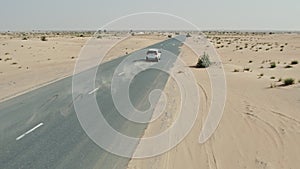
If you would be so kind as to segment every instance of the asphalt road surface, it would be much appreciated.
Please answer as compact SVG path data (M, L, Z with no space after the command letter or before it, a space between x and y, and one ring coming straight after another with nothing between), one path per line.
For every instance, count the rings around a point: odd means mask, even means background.
M94 143L87 135L82 128L77 118L74 108L72 97L72 76L27 93L4 102L0 103L0 168L3 169L45 169L49 168L80 169L100 168L104 169L119 168L126 168L130 159L114 155L104 150ZM110 81L105 80L105 87L104 87L86 94L95 94L100 108L105 118L113 128L124 134L140 138L148 124L140 124L129 121L119 114L113 103L110 86ZM143 111L149 107L149 101L145 97L154 89L163 89L169 77L168 73L153 69L149 69L136 76L130 86L130 99L133 105ZM100 65L100 67L91 69L98 69L95 86L104 86L104 79L111 79L115 69L124 59L133 54L130 54ZM165 41L154 45L147 48L161 48L169 51L178 56L180 51L181 42L176 39L169 39ZM163 64L168 68L172 67L175 60L168 60L163 52L162 59L159 63L142 63L145 64ZM144 56L137 62L143 62ZM88 71L80 73L83 75Z

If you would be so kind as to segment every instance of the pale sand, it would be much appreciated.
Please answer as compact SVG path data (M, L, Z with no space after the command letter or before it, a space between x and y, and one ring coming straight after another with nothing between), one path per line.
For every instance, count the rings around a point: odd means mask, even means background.
M298 168L300 157L300 149L298 144L300 140L300 116L299 112L300 106L300 86L298 82L300 78L300 64L296 65L289 69L283 68L293 60L300 60L300 35L292 34L261 35L257 34L242 35L232 34L223 35L219 34L209 35L219 52L225 69L227 82L227 97L225 111L218 128L212 137L205 144L199 144L198 139L209 108L211 93L209 78L205 69L191 69L194 73L199 85L201 100L199 115L193 128L186 138L172 150L160 156L144 159L131 159L128 168L189 168L225 168L231 168L235 169L246 168ZM72 74L75 62L81 47L86 42L87 38L54 37L43 43L38 39L30 39L24 42L18 38L9 39L0 38L0 59L0 91L2 99L47 82ZM178 87L174 81L170 79L165 89L166 94L171 102L158 120L150 124L145 132L144 137L154 135L168 128L178 115L179 107L175 106L180 102L179 93L175 92ZM133 39L120 43L108 56L106 61L147 46L165 38L162 37L156 38L132 37ZM198 58L185 45L180 56L188 65L194 65ZM279 78L285 79L290 77L296 79L296 84L286 87L279 86L270 89L270 84L279 85L283 82L277 82ZM277 67L273 69L269 68L269 60L277 62ZM243 71L244 68L250 68L250 71ZM12 58L12 60L3 61L7 58ZM241 72L233 72L235 68ZM16 65L10 65L15 62L19 63ZM272 75L276 79L271 79ZM283 45L283 51L280 50ZM262 77L258 76L263 73Z
M300 78L300 65L295 65L289 69L283 67L288 64L293 60L300 60L300 35L290 34L260 35L242 35L230 34L228 35L209 35L212 37L220 37L220 40L213 40L215 46L225 46L222 48L218 48L225 70L227 81L227 97L225 109L222 120L213 136L205 144L199 144L198 139L202 128L203 122L207 116L211 95L209 79L205 69L192 69L196 77L198 82L203 88L201 95L201 101L207 97L207 101L200 104L199 115L193 128L186 138L177 146L167 153L152 158L140 159L132 159L129 164L128 168L133 169L162 168L166 169L199 168L222 168L226 169L255 168L260 168L264 169L273 168L298 168L300 157L300 149L298 145L300 138L300 86L298 82ZM164 112L162 117L158 120L150 124L145 132L145 138L166 129L171 123L178 112L178 107L168 106ZM198 58L184 46L180 57L189 65L194 65ZM172 103L180 103L179 94L175 97L174 81L169 80L165 90L166 94L172 97ZM295 85L285 87L279 86L283 82L276 82L280 78L284 79L290 77L296 80ZM270 43L271 46L265 45L257 51L249 50L249 46L257 44L258 43ZM269 68L270 62L261 64L263 60L268 60L280 62L275 69ZM247 43L249 44L247 49L235 51L236 46L243 46ZM278 85L276 88L270 88L270 84ZM250 71L243 72L243 69L249 67ZM244 39L242 41L234 41L234 38ZM234 69L238 69L242 72L233 72ZM264 48L272 46L272 49L268 50ZM229 41L231 41L231 45L226 46ZM280 51L282 45L284 45L283 51ZM262 73L265 74L261 77L257 76ZM273 75L276 79L270 79ZM252 63L248 62L252 59ZM260 68L263 64L264 68Z
M81 49L89 39L89 37L73 37L70 35L62 35L54 37L47 37L47 41L42 41L37 37L33 36L26 40L20 40L22 39L21 35L16 35L12 36L2 35L0 38L0 96L0 100L6 100L16 95L37 87L71 75L74 71L75 63ZM143 36L132 36L113 47L107 54L103 61L105 62L134 51L159 42L166 38L165 36L153 35ZM105 35L103 41L108 42L116 37L112 35ZM123 39L126 36L122 36Z

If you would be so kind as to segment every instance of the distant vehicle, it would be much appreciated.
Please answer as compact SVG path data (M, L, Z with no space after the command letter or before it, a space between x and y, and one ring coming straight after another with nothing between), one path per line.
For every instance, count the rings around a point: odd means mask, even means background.
M154 61L158 62L160 59L161 55L161 51L157 49L148 49L147 53L146 54L146 61Z

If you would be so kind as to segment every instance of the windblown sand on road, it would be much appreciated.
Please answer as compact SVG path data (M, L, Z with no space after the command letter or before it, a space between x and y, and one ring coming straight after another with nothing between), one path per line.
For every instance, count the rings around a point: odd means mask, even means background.
M292 61L300 61L300 36L299 34L233 33L216 33L214 32L208 35L211 41L217 49L221 57L223 66L225 70L227 82L227 99L223 117L217 129L211 138L203 144L198 143L198 139L209 109L211 96L209 77L205 69L199 69L191 68L199 84L199 90L201 90L201 101L206 100L206 102L200 104L200 108L197 120L192 129L185 139L170 151L161 155L155 157L142 159L132 159L129 164L128 168L132 169L149 168L180 169L185 168L222 169L258 168L262 169L275 168L279 169L284 168L297 168L300 164L300 149L298 145L300 141L300 85L298 81L300 78L300 65L296 64L291 64ZM159 119L148 126L144 137L148 137L161 132L171 125L178 112L179 106L168 106L164 111ZM180 103L180 93L176 92L176 83L170 78L164 92L172 98L171 103ZM187 47L183 46L180 58L184 60L189 66L195 65L198 57ZM287 78L294 78L295 84L288 86L283 86L283 81ZM269 68L272 62L276 63L276 68Z
M195 76L200 90L201 102L198 116L193 128L184 140L170 151L157 157L142 159L132 159L127 168L205 168L231 169L250 168L260 168L265 169L272 168L298 168L300 159L300 150L299 146L300 140L300 64L292 64L292 61L300 61L300 35L293 33L276 34L256 33L230 33L210 32L208 36L220 54L226 75L227 83L227 99L223 117L214 135L205 144L199 144L198 139L209 109L211 96L209 77L205 69L190 68ZM48 41L42 41L36 36L23 41L21 36L14 36L0 35L0 99L6 98L53 80L72 75L77 57L82 47L89 37L77 37L65 36L47 37ZM169 79L165 89L165 93L170 102L160 117L148 126L144 137L154 135L163 131L170 127L178 115L179 111L180 96L175 80ZM116 46L110 51L105 59L107 61L158 42L166 38L158 36L134 36ZM189 66L195 65L198 58L188 47L183 46L180 56ZM293 78L295 84L288 86L282 86L285 78ZM270 66L275 63L275 68Z

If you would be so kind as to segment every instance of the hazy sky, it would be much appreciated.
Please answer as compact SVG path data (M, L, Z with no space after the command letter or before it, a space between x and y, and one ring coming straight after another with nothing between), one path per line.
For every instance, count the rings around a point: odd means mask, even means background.
M0 31L9 31L50 30L95 30L112 20L125 15L138 12L164 12L180 16L190 21L202 29L212 29L259 30L300 30L300 0L205 0L136 0L78 0L0 0L1 4L0 9L0 18L1 22L0 27Z

